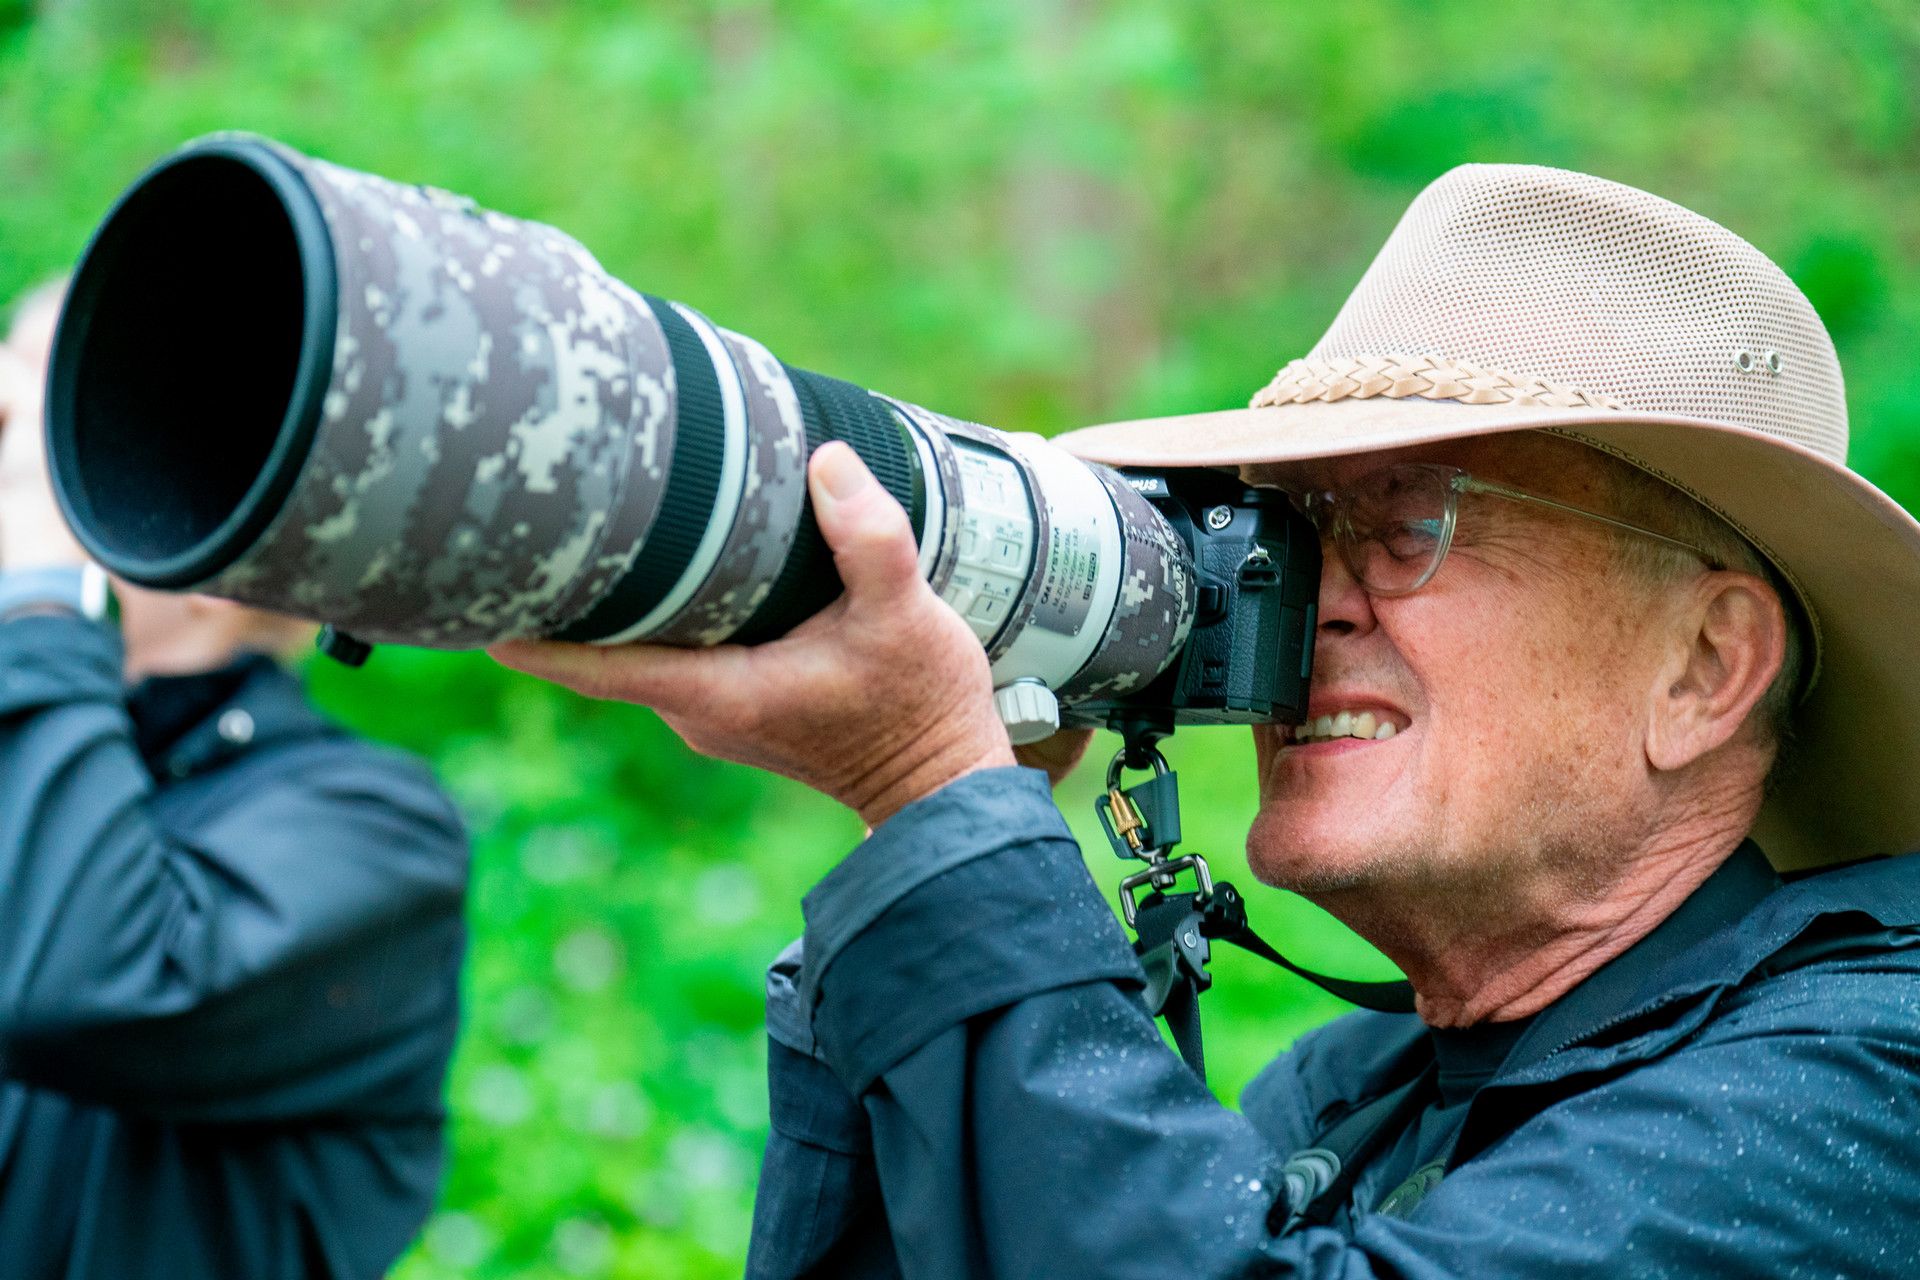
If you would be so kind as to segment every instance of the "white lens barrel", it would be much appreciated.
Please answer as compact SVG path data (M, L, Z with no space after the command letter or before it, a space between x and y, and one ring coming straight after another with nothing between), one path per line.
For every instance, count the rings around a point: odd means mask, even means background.
M996 688L1029 677L1057 690L1086 665L1101 640L1118 593L1123 549L1118 517L1108 493L1086 465L1034 435L1008 435L1007 444L1028 462L1047 508L1047 545L1038 549L1031 572L1040 575L1040 587L1012 644L991 667Z
M958 529L957 561L942 597L966 620L983 645L990 648L1009 625L1026 588L1034 560L1036 527L1023 472L1008 455L966 440L953 441L962 488L952 508Z
M930 494L937 487L944 496L945 521L928 519L921 537L921 565L935 591L963 617L990 654L998 709L1019 741L1034 741L1048 721L1077 702L1124 695L1144 688L1172 662L1192 625L1198 584L1186 545L1165 519L1116 472L1074 458L1035 435L1010 435L894 401L920 452ZM1044 701L1033 696L1036 685L1049 694Z

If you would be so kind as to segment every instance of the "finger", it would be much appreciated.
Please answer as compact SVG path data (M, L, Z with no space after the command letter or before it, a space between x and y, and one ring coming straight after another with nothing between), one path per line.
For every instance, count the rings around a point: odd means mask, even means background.
M1081 729L1062 729L1045 739L1013 748L1016 760L1025 767L1041 769L1048 773L1051 784L1056 786L1067 777L1080 762L1092 740L1093 731Z
M832 551L851 606L889 604L913 588L918 581L918 550L905 511L875 478L851 447L835 440L816 449L809 466L810 492L821 533Z
M741 695L737 681L726 681L716 668L734 665L734 650L692 650L653 645L608 646L536 640L507 640L488 647L487 654L502 665L557 684L596 699L625 701L669 712L711 705L730 683L735 696Z

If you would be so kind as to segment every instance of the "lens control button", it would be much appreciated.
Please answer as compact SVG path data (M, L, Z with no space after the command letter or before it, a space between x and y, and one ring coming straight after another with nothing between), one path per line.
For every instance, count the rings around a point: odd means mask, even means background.
M989 595L979 595L966 615L971 619L982 622L997 622L1005 616L1007 609L1007 602L1000 597Z

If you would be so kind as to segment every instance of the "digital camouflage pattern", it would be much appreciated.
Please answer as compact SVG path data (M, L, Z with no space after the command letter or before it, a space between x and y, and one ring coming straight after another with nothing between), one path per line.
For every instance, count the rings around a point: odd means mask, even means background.
M318 431L291 495L264 533L230 565L196 589L330 623L365 640L448 648L474 648L504 637L553 634L590 613L635 562L663 500L674 448L677 384L661 324L641 296L605 272L582 245L551 227L490 212L457 195L352 171L257 138L294 166L318 201L334 248L339 298L333 365ZM741 393L745 472L738 507L710 570L686 603L633 639L685 645L720 644L754 616L790 555L806 499L807 428L786 369L761 343L712 325L729 358L715 372ZM1059 689L1063 702L1121 695L1146 685L1172 660L1193 619L1196 588L1184 545L1155 509L1113 472L1094 466L1119 515L1126 555L1115 610L1090 661ZM1012 460L1026 479L1037 557L1051 545L1048 509L1031 464L996 431L881 396L927 442L944 507L929 579L939 592L953 574L965 497L949 436L979 441ZM1044 575L1032 572L987 655L997 661L1029 621Z
M1185 543L1157 510L1114 470L1100 464L1086 463L1112 497L1119 519L1126 553L1114 610L1098 647L1085 666L1055 692L1064 706L1091 699L1121 697L1138 691L1160 674L1185 643L1197 608L1198 586Z
M443 648L473 648L504 637L549 633L584 615L633 563L660 503L673 451L674 383L664 334L639 295L607 274L580 244L553 228L489 212L458 196L350 170L270 144L305 177L329 225L339 282L338 332L322 420L295 490L265 533L230 566L196 589L278 611L328 621L364 639Z

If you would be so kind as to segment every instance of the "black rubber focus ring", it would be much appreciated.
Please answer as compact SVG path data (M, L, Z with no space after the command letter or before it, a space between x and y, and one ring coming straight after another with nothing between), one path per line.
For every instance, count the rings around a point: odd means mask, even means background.
M651 295L642 295L662 326L673 366L676 390L676 423L667 484L658 513L632 566L613 588L585 617L555 635L558 640L585 642L616 635L648 615L666 597L691 562L711 518L721 478L725 447L725 417L719 382L710 353L693 327L667 301Z
M922 476L919 455L893 410L863 387L826 376L784 366L796 393L806 428L808 455L829 440L840 439L850 444L882 484L912 516L916 538L923 536L926 477ZM754 644L778 638L834 600L843 589L829 548L825 545L809 501L803 512L794 543L768 596L745 625L730 638L733 643Z

